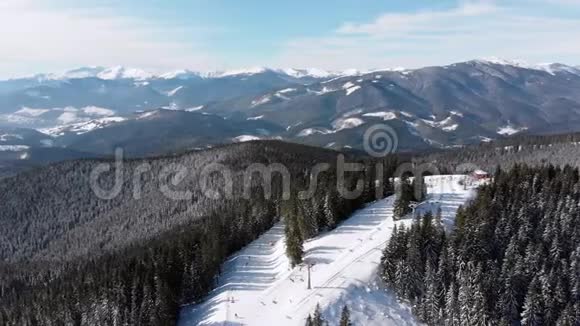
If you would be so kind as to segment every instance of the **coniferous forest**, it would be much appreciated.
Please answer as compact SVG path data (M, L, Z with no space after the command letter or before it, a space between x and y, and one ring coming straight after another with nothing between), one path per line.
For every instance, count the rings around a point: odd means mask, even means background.
M364 204L377 198L377 186L384 197L396 191L390 183L402 157L383 158L380 174L376 169L376 162L352 156L347 160L364 163L362 171L347 173L343 186L353 190L359 179L363 180L360 196L347 200L337 191L336 153L302 146L273 142L261 142L229 146L208 151L154 159L127 161L125 177L128 181L142 163L150 164L152 172L141 177L141 200L133 200L134 189L123 189L117 199L103 200L93 197L87 185L88 172L100 161L87 160L62 163L0 181L0 196L4 206L0 216L0 325L174 325L181 305L196 303L203 299L219 280L221 265L227 258L279 222L285 223L287 255L295 266L302 263L304 241L334 227ZM497 168L491 184L481 187L476 198L458 211L455 229L445 234L437 214L420 217L411 227L397 229L385 248L380 269L382 279L402 300L410 303L416 316L429 325L577 325L580 318L580 180L577 168L513 164L506 170ZM205 165L217 162L231 169L235 185L233 197L216 200L203 197L197 184L200 169ZM167 200L158 191L161 181L155 178L162 166L175 163L190 166L193 172L178 186L190 189L194 195L188 200ZM265 196L261 179L244 180L243 171L252 163L268 164L283 163L291 173L290 199L283 199L282 178L272 178L271 197ZM312 197L302 198L299 193L307 189L313 177L310 169L316 163L328 163L332 167L317 176L318 186ZM408 202L418 201L411 182L404 177L400 194L406 196L400 204L401 217L408 211ZM311 324L324 324L320 308L311 315ZM211 178L212 189L224 189L218 178ZM340 323L349 324L349 312L347 308ZM105 175L103 183L112 184L113 175ZM242 187L250 188L248 199L242 196Z
M174 325L181 305L198 302L213 288L220 275L220 267L227 257L252 241L286 216L289 241L295 240L295 264L300 263L302 242L326 229L332 228L364 203L375 199L377 173L374 163L361 161L366 167L363 171L347 173L344 184L347 189L354 189L359 179L364 181L361 195L351 200L344 200L336 190L336 169L332 168L318 176L318 186L312 197L305 199L298 198L298 191L309 189L310 170L315 163L336 164L336 153L302 146L275 143L251 143L180 156L148 160L154 172L158 165L178 162L196 167L205 162L219 162L230 167L239 185L245 185L239 174L251 163L281 163L286 165L292 176L290 200L283 200L282 178L274 177L271 186L272 197L265 196L261 178L251 179L251 198L242 198L240 189L234 189L234 198L211 200L200 196L191 201L167 201L156 193L157 184L151 176L143 176L143 196L148 200L135 202L123 191L120 198L112 201L95 199L84 184L87 172L95 162L85 161L66 163L3 180L0 185L2 198L7 205L0 215L0 223L3 227L0 239L0 255L4 259L0 266L0 325ZM383 173L387 180L397 167L397 158L388 158L383 161ZM194 192L200 191L195 182L198 175L193 174L183 181ZM141 161L128 161L127 168L131 173ZM389 184L380 184L381 192L391 191ZM223 186L216 181L215 190ZM46 196L55 191L59 196Z
M510 171L497 171L492 184L481 187L477 197L467 207L459 209L454 230L449 234L445 233L438 216L425 215L408 228L401 227L395 231L384 251L381 266L382 278L399 298L410 303L416 315L429 325L550 325L571 326L580 324L580 186L578 170L570 167L558 168L551 166L536 168L516 164Z

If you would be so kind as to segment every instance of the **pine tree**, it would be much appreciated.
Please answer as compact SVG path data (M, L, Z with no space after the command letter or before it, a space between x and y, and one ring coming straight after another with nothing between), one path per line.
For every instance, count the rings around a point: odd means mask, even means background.
M306 320L305 326L312 326L314 325L313 322L312 316L309 314Z
M395 218L401 218L410 212L412 210L409 206L411 202L414 198L413 189L412 185L409 182L408 178L402 177L398 186L399 192L398 190L397 198L394 204L394 208L393 212Z
M335 208L334 193L330 190L326 195L324 199L324 209L325 223L328 227L333 228L336 226L337 222L337 213L335 212Z
M325 321L323 317L322 316L321 308L319 304L317 304L313 317L312 321L312 325L315 326L323 326L325 325Z
M350 312L347 306L345 305L342 310L340 322L339 326L350 326L352 325L350 319Z
M284 205L283 209L283 213L285 217L285 229L286 253L293 268L294 267L302 263L303 253L303 239L299 224L297 213L298 210L297 203L292 200L287 200Z
M451 282L445 300L445 319L444 324L447 326L459 326L461 325L459 312L457 298L456 287L454 282Z
M528 292L526 296L522 314L521 315L522 320L521 321L523 326L539 326L544 324L543 315L544 313L543 308L542 295L540 285L538 279L534 278L530 284Z

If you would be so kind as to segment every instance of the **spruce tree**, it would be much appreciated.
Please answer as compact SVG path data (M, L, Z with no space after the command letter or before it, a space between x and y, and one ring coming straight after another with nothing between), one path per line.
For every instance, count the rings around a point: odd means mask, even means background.
M325 321L322 316L321 308L319 304L317 304L315 309L312 321L314 323L311 325L316 326L323 326L325 325Z
M286 253L290 261L292 268L302 263L303 255L303 240L299 225L297 213L298 209L295 204L292 200L288 200L283 213L285 214L285 231L286 249Z
M311 315L309 314L306 320L305 326L313 326L313 320Z
M411 202L414 198L413 189L412 185L409 182L408 178L402 177L398 186L399 192L398 190L397 198L395 201L393 210L394 216L397 219L401 218L410 212L412 210L409 206Z
M347 306L345 305L343 308L341 313L340 326L350 326L352 325L350 319L350 312Z
M539 326L544 324L543 315L544 314L541 290L539 282L537 278L534 278L530 284L528 292L526 296L522 314L521 315L521 320L522 326Z

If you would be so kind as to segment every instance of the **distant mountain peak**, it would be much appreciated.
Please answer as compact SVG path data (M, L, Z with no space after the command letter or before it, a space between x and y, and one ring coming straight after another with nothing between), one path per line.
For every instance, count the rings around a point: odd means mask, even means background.
M550 63L530 64L522 60L514 60L504 59L496 57L488 57L488 58L473 60L469 62L472 62L487 64L491 64L516 67L526 69L542 71L552 74L561 73L569 73L573 74L580 75L580 68L558 63Z
M244 77L268 73L272 73L300 79L305 78L326 79L355 76L361 76L366 74L382 72L395 72L404 73L420 69L408 69L401 67L373 69L348 69L340 71L334 71L316 68L271 68L262 66L220 71L195 71L187 69L180 69L158 74L143 69L118 65L110 67L94 66L86 66L77 68L60 73L37 74L32 76L21 78L35 80L39 83L47 81L64 81L72 79L95 78L106 80L131 79L137 81L148 81L152 79L178 79L185 80L195 78L202 78L211 79L237 77ZM487 57L448 65L447 67L461 64L500 65L542 71L552 74L565 73L580 75L580 66L572 66L559 63L552 63L530 64L522 60L513 60L496 57Z
M284 68L279 70L289 76L300 78L307 77L324 78L331 77L337 74L326 70L315 68Z
M180 69L173 71L169 72L159 75L158 77L162 79L187 79L199 77L203 77L205 75L204 74L186 69Z
M252 75L264 73L269 71L273 71L272 69L265 67L249 67L251 68L246 68L231 70L221 72L211 73L209 74L218 77L226 77L230 76L247 75Z

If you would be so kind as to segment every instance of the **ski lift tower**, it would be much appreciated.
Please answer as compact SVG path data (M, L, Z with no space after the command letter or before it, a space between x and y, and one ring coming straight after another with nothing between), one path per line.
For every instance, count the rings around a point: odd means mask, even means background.
M311 290L311 267L315 265L312 263L308 263L306 264L307 266L308 279L307 282L307 289L310 290Z

